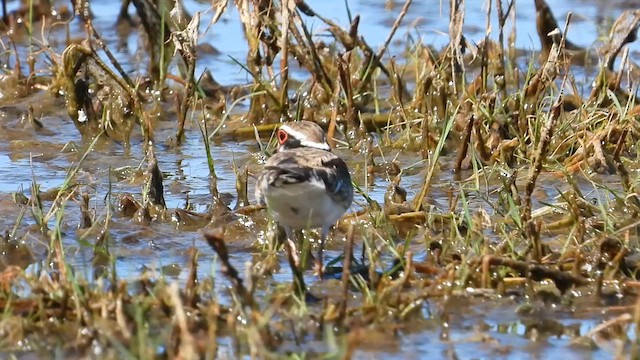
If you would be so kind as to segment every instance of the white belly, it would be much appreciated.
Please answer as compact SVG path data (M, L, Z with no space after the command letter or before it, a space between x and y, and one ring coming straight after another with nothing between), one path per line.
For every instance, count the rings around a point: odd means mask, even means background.
M323 186L315 182L302 182L304 183L292 184L280 187L269 187L265 194L267 206L273 217L277 221L283 226L287 226L293 229L302 229L322 227L328 227L334 224L342 215L347 210L332 199L326 192Z

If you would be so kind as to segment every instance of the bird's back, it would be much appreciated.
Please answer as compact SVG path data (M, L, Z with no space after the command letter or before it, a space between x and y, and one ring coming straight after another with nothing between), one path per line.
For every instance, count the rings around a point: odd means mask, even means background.
M296 148L278 152L266 162L264 171L259 178L256 184L256 199L262 204L268 207L276 220L285 226L298 229L318 227L327 227L335 223L350 206L353 199L353 190L347 165L340 157L328 151L311 148Z

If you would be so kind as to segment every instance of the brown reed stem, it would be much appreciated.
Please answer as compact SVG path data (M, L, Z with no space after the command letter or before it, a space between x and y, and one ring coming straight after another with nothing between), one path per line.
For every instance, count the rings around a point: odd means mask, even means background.
M633 321L636 339L632 343L630 354L630 359L638 359L640 356L640 297L637 297L635 305L633 315Z
M487 267L504 266L509 267L522 273L528 274L527 278L534 281L542 281L546 279L551 279L559 290L563 293L573 286L585 286L591 284L590 280L579 275L575 275L571 273L544 265L492 255L485 256L471 259L470 263Z
M244 285L242 278L240 278L239 273L230 262L229 253L224 240L224 230L221 228L217 228L213 229L206 229L201 232L208 244L211 246L218 256L221 262L220 271L230 280L233 289L237 294L241 304L244 307L254 309L256 305L253 298L252 298Z
M465 158L467 154L471 139L472 132L475 119L475 115L472 114L469 119L464 131L464 138L460 146L457 156L454 169L454 179L458 182L460 179L460 175L462 163Z
M354 101L353 87L351 81L350 62L351 64L351 52L348 52L341 56L338 62L338 67L341 83L346 100L346 112L345 116L348 130L352 130L357 128L356 121L356 111Z
M186 302L187 306L194 308L196 307L199 300L199 297L197 291L197 287L198 279L197 275L198 259L199 252L195 247L190 249L191 254L189 262L189 273L187 277L185 288Z
M348 299L349 293L348 291L349 287L349 280L351 272L351 264L353 253L354 233L355 235L353 224L350 224L346 237L344 252L343 270L342 277L342 300L340 304L339 316L339 320L342 326L345 322L347 314Z
M289 65L288 67L289 57L289 30L292 25L289 6L288 7L289 0L284 0L281 6L282 17L280 42L281 54L280 68L281 86L281 91L280 102L283 107L282 112L283 114L287 112L288 96Z
M340 80L336 78L336 83L334 87L333 100L333 104L327 131L327 141L331 148L334 148L336 145L335 136L335 132L337 123L337 119L340 106L339 107L340 101Z
M392 39L401 23L403 19L407 13L412 2L412 0L406 0L398 16L395 20L389 33L383 45L376 54L377 59L381 59L386 51Z
M499 54L497 57L499 62L498 68L495 75L503 77L503 81L497 82L498 87L501 95L503 99L507 97L506 83L505 74L505 61L504 38L504 27L508 16L513 6L515 0L510 1L507 9L506 14L503 10L502 4L502 0L496 0L496 4L498 16L499 32Z
M163 206L161 207L166 208L166 203L164 197L164 189L163 184L162 173L159 168L158 163L153 146L150 146L148 152L148 171L150 175L149 184L149 195L150 199L153 204Z
M527 182L525 186L524 205L522 216L523 223L525 227L524 232L527 239L532 242L534 250L534 259L539 262L541 258L541 248L538 242L539 234L536 234L536 227L531 218L532 206L532 201L531 197L536 185L536 181L542 170L542 165L547 153L548 147L551 141L552 133L556 122L560 115L562 108L562 101L559 97L553 105L542 130L537 150L534 156L534 160L531 166Z

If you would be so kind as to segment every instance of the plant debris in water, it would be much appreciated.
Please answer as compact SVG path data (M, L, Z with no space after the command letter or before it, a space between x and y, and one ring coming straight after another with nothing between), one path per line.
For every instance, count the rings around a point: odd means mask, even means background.
M93 1L32 1L9 13L4 0L1 31L6 54L0 82L4 150L22 159L36 144L41 154L27 156L32 167L60 152L73 162L60 185L43 191L44 175L34 171L30 187L0 198L6 229L1 235L0 280L0 353L9 356L128 358L179 358L317 356L350 358L360 351L398 355L417 349L427 340L440 356L456 359L470 344L481 343L491 356L522 356L522 341L540 344L543 339L562 338L568 350L588 356L599 351L621 358L640 358L639 245L638 151L640 106L635 103L639 70L631 59L628 45L637 39L640 10L624 11L594 48L581 48L570 41L572 16L559 20L544 0L534 0L541 51L531 58L515 47L517 1L489 1L486 29L498 28L497 41L488 35L477 45L464 36L465 0L450 0L449 45L439 49L408 39L403 54L389 54L397 31L412 8L412 0L405 0L383 44L376 48L358 28L367 20L348 11L350 23L343 27L305 1L213 1L208 25L200 11L190 15L182 1L123 0L114 28L120 33L138 32L141 73L132 75L114 54L114 47L94 25ZM318 246L318 233L304 231L298 253L308 288L307 296L295 291L286 270L282 233L248 194L265 158L273 151L273 134L280 122L302 120L315 121L326 129L329 142L350 165L357 203L338 223L327 246L333 257L327 261L324 281L312 275L310 253ZM247 47L246 58L231 60L248 75L249 84L218 84L215 68L198 73L199 58L212 50L199 41L203 32L213 31L228 11L238 12ZM193 234L194 244L182 254L184 261L155 268L147 263L135 277L118 271L129 243L158 244L153 230ZM185 150L197 140L204 144L209 197L194 199L163 171L165 153ZM216 144L233 144L239 141L255 143L253 155L224 170ZM69 119L75 128L66 144L39 144L57 131L54 122ZM91 162L96 153L113 155L113 148L123 152L102 179ZM85 31L65 38L59 51L47 33L74 27ZM595 74L591 89L583 92L574 72ZM235 196L219 187L225 177L235 176ZM180 193L183 204L171 210L166 195ZM377 181L388 189L378 201L370 192ZM322 41L309 26L311 20L324 25ZM87 251L91 255L88 267L74 257ZM213 261L213 276L198 270ZM121 165L132 157L143 160L136 166ZM119 191L124 183L133 191ZM591 328L579 324L588 318Z

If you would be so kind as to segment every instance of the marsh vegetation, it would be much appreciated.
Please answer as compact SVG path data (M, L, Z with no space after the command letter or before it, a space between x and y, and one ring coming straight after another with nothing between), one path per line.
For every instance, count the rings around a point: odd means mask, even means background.
M93 0L61 1L2 1L0 101L0 348L1 357L110 358L349 358L362 356L398 358L421 354L436 358L556 356L640 358L639 245L640 215L639 176L640 107L635 101L639 71L634 50L640 11L616 8L616 17L601 19L592 39L574 30L576 14L559 17L545 0L488 1L468 24L469 10L480 6L462 1L373 1L386 18L372 27L372 18L355 12L351 0L332 5L300 0L171 1L125 0L119 3ZM255 178L274 149L278 124L303 119L319 123L327 132L329 142L350 167L355 193L354 204L336 225L326 245L324 280L315 277L308 254L318 246L319 233L304 230L299 249L310 299L294 291L280 232L252 196ZM446 26L435 42L422 31L431 25L418 14L436 5ZM321 10L328 6L345 14L342 21ZM529 49L518 46L522 37L536 39ZM384 35L361 30L385 28Z

